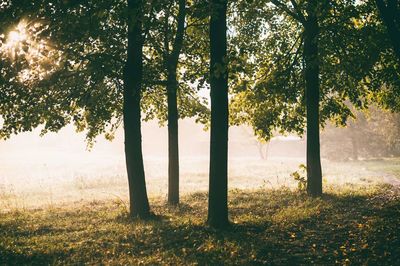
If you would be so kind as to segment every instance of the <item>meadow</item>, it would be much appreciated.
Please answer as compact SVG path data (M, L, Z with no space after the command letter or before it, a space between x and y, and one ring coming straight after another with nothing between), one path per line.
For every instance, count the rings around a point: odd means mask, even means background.
M100 159L96 157L96 165L89 162L58 163L41 165L34 161L23 166L9 163L9 169L0 167L4 176L0 182L0 208L1 212L23 209L31 209L45 207L52 207L63 204L96 200L117 200L126 202L128 193L127 181L123 159L115 160ZM270 189L274 190L282 188L297 189L299 183L290 175L297 170L302 176L306 176L298 166L305 162L298 158L271 158L267 160L263 160L252 157L236 157L231 160L229 166L229 189L253 190L258 189ZM400 185L400 159L390 158L387 159L341 162L323 161L324 176L323 180L325 185L362 185L367 186L383 184ZM181 182L180 187L182 195L187 195L198 192L207 192L208 186L208 160L201 157L181 158ZM167 160L155 157L145 160L148 194L153 197L166 198L167 192Z
M205 225L207 198L206 193L195 193L184 197L179 207L168 207L161 198L151 198L153 210L157 215L152 220L146 221L129 220L125 203L117 200L95 201L62 205L36 209L32 211L16 210L0 216L0 260L1 264L20 265L24 264L41 265L49 264L56 265L75 264L104 265L139 265L143 264L158 265L264 265L326 264L357 265L398 265L400 261L400 242L398 233L400 212L399 190L389 186L344 186L340 187L328 186L323 198L311 199L302 193L284 189L234 190L230 192L230 218L232 222L231 228L225 231L214 231Z
M248 159L235 159L230 165L230 182L229 201L231 228L225 231L215 231L204 224L207 214L207 186L206 159L183 159L181 188L183 196L178 208L166 205L166 181L163 174L167 165L161 160L147 160L148 185L154 218L147 221L132 220L128 218L127 187L122 165L111 170L122 172L118 176L92 176L89 170L84 174L56 180L50 178L27 182L17 189L17 182L12 190L4 185L0 193L0 263L14 265L28 264L33 265L97 264L130 265L150 264L233 265L331 264L396 265L400 263L400 241L398 233L400 225L399 159L393 159L335 163L323 161L325 171L324 182L325 196L313 200L297 189L297 183L289 174L298 170L299 160L277 159L264 160Z

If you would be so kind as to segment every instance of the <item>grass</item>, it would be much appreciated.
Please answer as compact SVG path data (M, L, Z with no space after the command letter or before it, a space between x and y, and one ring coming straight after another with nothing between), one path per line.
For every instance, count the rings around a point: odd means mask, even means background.
M12 173L21 168L16 166L11 171L4 170L0 164L0 213L17 209L27 209L56 206L60 204L71 204L76 201L109 200L123 198L128 195L126 169L123 163L114 165L112 161L101 166L97 164L91 165L88 170L85 166L74 174L67 166L52 165L47 171L40 167L31 173L28 168L17 175ZM235 158L230 160L229 167L229 189L238 189L253 190L261 187L269 189L278 189L283 186L297 188L297 183L289 174L300 169L298 165L305 162L300 159L278 159L260 160L252 158ZM334 162L323 160L322 164L323 168L324 182L329 185L341 186L349 183L369 186L381 183L388 183L394 185L400 185L400 179L396 179L396 174L400 178L400 159L392 158L378 161L366 160L343 162ZM182 195L208 191L208 160L201 158L183 158L180 163L180 191ZM166 197L168 190L168 179L165 175L168 171L168 161L160 159L146 160L146 182L149 195L153 197Z
M55 206L32 210L17 210L0 215L0 264L9 264L13 265L30 264L42 265L47 264L59 265L72 264L127 264L131 265L144 264L170 264L231 265L284 264L288 265L307 264L359 264L400 265L400 239L398 234L400 227L400 192L396 188L388 186L327 186L325 195L321 198L312 199L301 193L286 189L234 190L230 192L230 217L233 225L229 230L217 232L204 224L207 212L207 195L203 193L196 193L185 196L180 207L169 207L159 198L151 198L153 209L159 218L149 221L128 220L125 202L120 200L97 201Z
M390 158L386 159L378 160L367 162L366 165L367 169L373 171L383 173L388 173L392 175L398 179L400 179L400 158Z

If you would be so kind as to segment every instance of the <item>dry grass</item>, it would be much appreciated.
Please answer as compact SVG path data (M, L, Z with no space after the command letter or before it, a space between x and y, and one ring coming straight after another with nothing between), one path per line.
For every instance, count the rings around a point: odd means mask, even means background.
M46 170L39 168L26 173L22 171L18 175L5 178L0 177L0 208L3 212L18 209L28 209L46 206L52 207L77 201L112 200L126 199L128 192L124 165L113 162L109 165L103 162L101 167L83 166L81 170L70 174L67 168L58 165L53 168L47 166ZM248 158L250 159L231 159L229 169L229 189L257 189L261 188L276 189L283 187L296 188L298 184L290 177L290 173L298 170L298 165L303 162L298 159L287 160L279 159L266 161ZM400 174L400 159L391 159L378 161L366 161L339 163L323 161L324 177L325 184L342 186L347 184L370 185L391 182ZM180 188L183 196L197 192L206 192L208 188L208 163L206 159L187 159L183 158L181 162L181 184ZM165 198L167 193L167 161L159 159L147 159L145 164L148 190L151 196ZM4 176L7 172L3 173L0 168L0 173Z
M207 195L203 193L196 193L185 196L181 205L177 208L166 206L162 198L151 198L153 209L159 218L149 221L128 220L125 203L118 200L96 201L26 211L20 210L7 213L0 216L0 264L20 265L22 264L51 265L80 264L110 264L114 265L163 264L177 265L198 264L216 265L283 264L287 265L302 264L360 264L399 265L400 261L399 223L400 219L399 191L390 186L368 187L347 185L340 187L326 187L325 197L312 199L301 193L285 189L234 190L230 192L230 215L233 225L230 230L217 232L205 226Z

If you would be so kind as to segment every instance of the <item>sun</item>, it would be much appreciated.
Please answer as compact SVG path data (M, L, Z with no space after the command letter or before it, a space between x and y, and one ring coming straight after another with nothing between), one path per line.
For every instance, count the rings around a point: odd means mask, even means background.
M8 34L7 43L12 44L17 44L26 40L27 38L27 36L25 32L16 31L12 31Z
M28 25L26 21L24 20L23 20L18 23L18 24L13 30L9 32L7 38L7 42L9 45L13 44L17 44L19 43L27 40L29 36L28 35L27 29Z
M61 52L52 48L50 41L39 34L46 25L39 23L29 23L25 20L22 20L5 35L0 35L0 58L7 59L14 63L14 67L23 67L23 69L18 69L18 80L23 83L31 82L40 80L47 76L59 66L61 58Z
M27 27L27 24L23 19L15 28L6 35L5 41L0 49L4 52L9 53L10 57L15 58L16 55L18 55L22 54L26 45L30 38Z

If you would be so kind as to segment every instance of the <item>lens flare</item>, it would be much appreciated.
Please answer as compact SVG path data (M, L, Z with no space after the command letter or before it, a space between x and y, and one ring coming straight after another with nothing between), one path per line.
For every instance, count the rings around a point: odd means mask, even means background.
M61 52L52 48L48 39L44 38L39 34L47 27L40 23L29 23L22 19L8 34L4 35L5 34L0 35L0 57L10 60L15 68L17 68L19 73L18 77L18 81L22 83L31 83L42 80L60 66ZM19 66L25 66L21 69L18 69Z
M8 39L8 43L14 45L25 40L26 39L26 35L23 33L16 31L11 31L9 34Z

